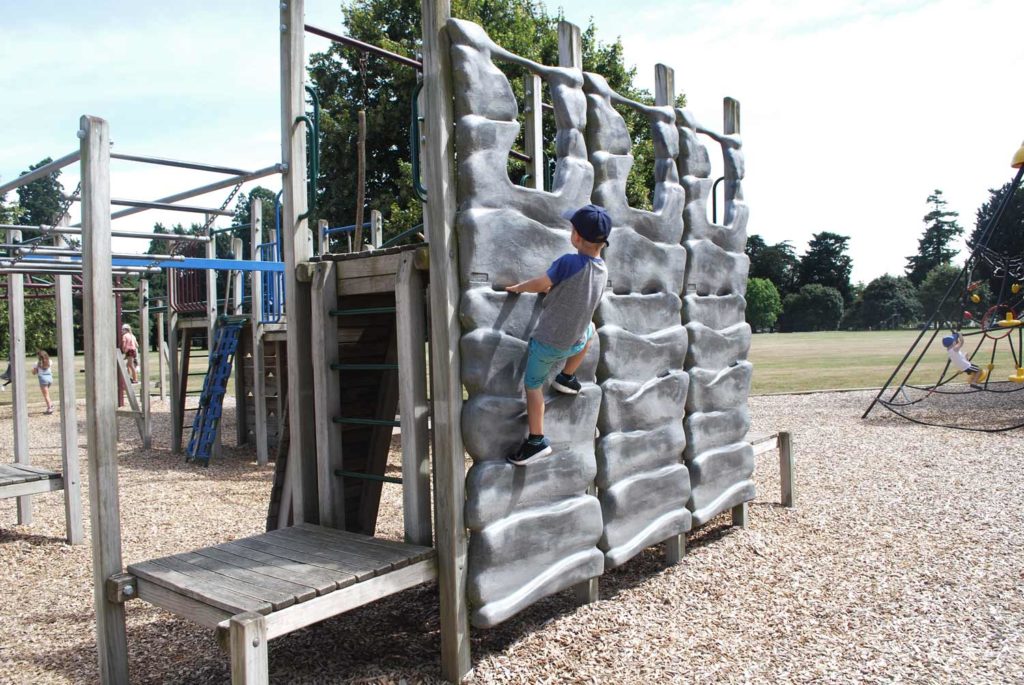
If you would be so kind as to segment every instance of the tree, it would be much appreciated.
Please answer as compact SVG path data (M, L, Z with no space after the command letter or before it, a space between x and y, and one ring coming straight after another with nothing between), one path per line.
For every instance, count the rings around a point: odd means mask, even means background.
M979 320L986 309L993 304L990 289L987 283L980 283L969 295L965 279L960 278L961 269L951 264L940 264L928 273L918 289L918 300L922 306L924 317L929 318L935 312L935 324L936 328L953 327L963 322L963 311L968 310ZM943 297L951 284L959 280L943 303ZM978 296L979 303L975 304L969 300L971 294Z
M768 246L759 235L754 234L748 237L747 244L745 251L750 259L749 277L766 279L772 282L782 296L795 291L799 264L799 260L789 242L785 241Z
M800 260L798 283L802 290L804 286L815 284L833 288L842 295L844 306L853 302L850 280L852 269L852 259L847 253L849 237L826 231L813 235L806 252Z
M906 273L915 287L919 286L929 272L939 265L949 263L960 251L949 247L951 241L963 234L963 228L957 223L958 212L945 210L946 204L941 190L936 189L926 200L932 205L932 210L922 218L927 226L918 244L918 253L907 258Z
M64 189L58 179L62 170L58 170L22 186L17 189L18 203L21 213L21 221L26 225L52 225L59 219L64 203L63 197ZM31 171L51 162L51 158L47 157L35 165L28 167ZM22 236L22 240L26 240L36 237L39 231L25 231Z
M746 294L746 320L755 332L773 328L782 310L782 303L780 295L774 284L769 280L761 278L751 278L748 282Z
M915 323L921 318L923 310L917 296L917 291L909 279L905 277L897 277L886 274L871 281L864 289L857 302L859 302L857 327L876 329L896 328L911 323Z
M783 302L783 311L779 321L779 328L787 332L836 330L843 315L843 297L837 289L819 284L810 284L802 287L798 293L787 295Z
M318 208L312 219L327 218L334 224L353 224L355 213L357 165L356 145L358 130L356 112L366 110L366 215L373 208L384 213L386 239L422 222L420 201L413 191L409 141L411 103L417 75L411 68L334 43L327 51L311 55L310 78L318 90L321 106L320 177L318 181ZM557 16L550 16L542 5L532 0L500 0L493 2L458 0L452 3L452 15L481 24L497 43L517 54L545 64L557 64ZM342 6L346 34L410 58L421 52L420 3L413 0L362 0ZM604 75L613 89L634 100L650 100L649 93L633 86L635 69L625 68L621 42L602 43L592 22L582 34L584 68ZM631 110L621 109L634 142L634 166L627 183L627 193L632 205L650 209L653 186L653 156L648 123L642 115ZM522 67L501 64L517 97L522 98ZM546 159L555 158L553 117L545 117ZM510 178L517 182L525 171L520 161L509 161Z
M263 232L263 241L269 241L275 234L276 221L275 206L276 192L262 186L255 186L248 195L240 193L237 200L233 222L233 226L250 227L252 222L251 211L251 202L255 199L261 199L261 208ZM243 240L243 250L246 260L250 256L251 231L241 231L236 235Z

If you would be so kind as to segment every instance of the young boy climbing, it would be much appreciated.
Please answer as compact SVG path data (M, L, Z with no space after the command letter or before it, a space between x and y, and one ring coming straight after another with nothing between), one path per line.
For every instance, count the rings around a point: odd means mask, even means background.
M565 360L564 368L552 382L553 389L566 394L578 394L582 387L574 375L585 356L594 332L592 318L606 285L608 277L605 263L600 257L601 250L607 244L612 224L609 216L603 208L595 205L587 205L565 216L572 223L571 244L578 252L565 254L553 262L544 275L507 287L507 291L514 293L547 293L539 319L530 339L524 382L526 393L529 434L515 455L507 459L516 466L526 465L551 453L552 449L544 434L544 398L542 386L553 366Z
M946 348L948 356L952 365L960 371L969 374L969 382L972 388L982 389L980 383L982 375L982 369L972 363L964 354L961 349L964 343L964 337L959 333L955 331L952 335L946 336L942 339L942 344Z

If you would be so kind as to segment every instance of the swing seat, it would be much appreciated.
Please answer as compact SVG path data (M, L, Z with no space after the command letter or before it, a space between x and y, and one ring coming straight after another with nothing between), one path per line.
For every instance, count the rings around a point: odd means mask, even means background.
M1016 319L1014 314L1012 311L1007 313L1005 318L997 322L997 325L1004 328L1015 327L1022 325L1022 321Z
M1015 374L1008 377L1008 380L1015 383L1024 383L1024 367L1018 367Z

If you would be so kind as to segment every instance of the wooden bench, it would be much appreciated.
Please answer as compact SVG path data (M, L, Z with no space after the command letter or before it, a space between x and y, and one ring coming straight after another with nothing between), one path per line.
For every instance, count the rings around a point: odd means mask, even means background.
M0 499L38 494L48 492L63 490L64 486L64 481L61 473L23 464L13 463L15 464L0 464Z
M204 626L216 629L222 645L230 649L233 683L268 683L267 641L408 588L437 578L436 552L432 549L309 524L299 525L198 550L129 565L126 573L114 578L107 594L116 601L137 597Z

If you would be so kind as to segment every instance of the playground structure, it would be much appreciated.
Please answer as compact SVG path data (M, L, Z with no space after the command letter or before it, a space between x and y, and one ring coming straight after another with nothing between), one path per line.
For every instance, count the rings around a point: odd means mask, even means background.
M981 392L1001 398L1024 389L1024 326L1019 318L1024 311L1024 256L1000 253L989 246L1001 228L1000 223L1006 209L1014 199L1024 175L1024 148L1023 144L1010 163L1017 171L999 205L974 243L969 245L971 252L957 276L952 280L919 334L862 416L866 419L877 404L901 418L920 424L992 433L1024 428L1019 416L1019 407L1009 407L993 402L982 404L976 400ZM934 344L943 329L941 324L949 324L951 340L960 335L965 348L964 357L980 370L977 378L964 388L953 384L961 374L970 375L946 360L936 380L918 370L929 351L938 347L944 357L947 353ZM975 280L976 272L983 263L991 271L994 297L985 295L984 280ZM955 323L942 321L951 301L960 313ZM969 412L956 400L968 397L980 410ZM998 379L996 371L1005 372L1008 357L1010 375ZM900 381L893 383L905 368Z
M704 128L674 104L673 71L658 65L655 107L625 99L598 74L583 73L580 31L564 21L559 27L559 67L541 65L504 51L473 23L452 19L446 2L423 2L423 75L424 245L385 248L371 216L372 252L331 253L328 228L317 227L321 254L314 256L306 162L304 32L327 33L304 25L303 0L281 3L282 160L265 172L282 174L279 234L268 246L254 206L251 260L184 257L121 266L111 247L109 176L109 128L101 118L81 118L81 152L57 161L82 161L82 277L86 312L87 418L96 618L101 679L106 683L128 682L125 602L139 598L216 631L231 653L233 682L268 682L267 641L388 595L435 579L439 585L442 675L457 682L471 670L468 628L495 626L546 595L573 587L580 602L597 601L601 573L664 541L669 564L682 560L686 531L728 511L735 525L745 525L755 453L776 447L790 461L788 436L748 437L749 327L743 322L747 261L739 102L726 99L724 133ZM277 516L268 517L268 533L123 568L118 505L116 411L111 394L116 360L102 351L115 346L110 281L116 269L164 267L253 272L253 311L267 299L285 302L282 310L231 333L249 356L256 389L273 342L279 448ZM543 298L504 293L504 286L540 272L570 245L562 211L594 201L607 207L615 226L606 255L612 284L595 316L599 336L579 374L585 390L576 398L550 397L546 412L555 454L533 467L515 468L504 460L526 430L521 378L526 344ZM183 274L170 303L172 407L182 407L187 379L187 339L196 328L215 338L216 302ZM633 108L649 120L657 156L653 212L628 207L624 186L632 163L631 142L617 107ZM401 427L404 543L373 538L384 471L392 430ZM497 60L527 68L526 161L531 187L515 186L504 170L519 130L518 105ZM721 146L725 163L725 220L708 220L707 204L714 187L705 138ZM555 114L557 158L550 191L545 191L540 120L547 108ZM254 431L258 445L269 436L256 411ZM177 408L175 445L184 435L184 410ZM267 388L251 393L257 409L268 402ZM167 205L202 193L184 193L158 201ZM268 247L284 264L260 260ZM205 272L206 292L216 292L212 272ZM230 316L244 298L236 284ZM552 103L541 102L542 83L547 83ZM207 309L186 317L201 301Z

